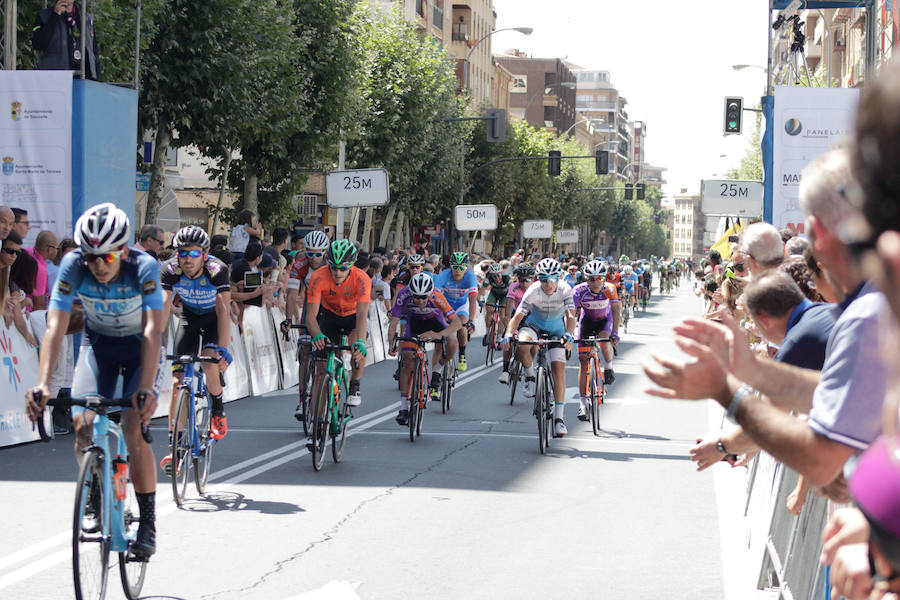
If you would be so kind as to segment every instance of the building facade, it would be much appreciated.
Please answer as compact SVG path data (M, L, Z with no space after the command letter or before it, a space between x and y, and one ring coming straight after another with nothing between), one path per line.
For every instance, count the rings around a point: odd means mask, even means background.
M674 198L674 209L671 234L672 244L672 256L681 259L687 259L703 255L703 241L704 223L703 216L700 210L700 195L679 195Z
M492 58L490 33L495 30L496 16L491 0L453 0L451 5L450 34L450 44L445 46L450 57L456 61L456 71L461 90L465 86L470 90L473 104L477 106L490 103L495 68ZM413 0L424 2L428 0Z
M380 6L387 12L398 10L405 19L416 26L421 35L428 37L444 48L448 48L451 42L450 28L451 10L451 0L380 0Z
M610 71L584 69L573 66L573 72L577 81L576 108L578 118L588 119L595 129L600 150L605 149L610 153L610 173L615 172L620 181L633 181L633 175L629 166L634 159L634 132L626 111L627 99L611 84ZM643 161L643 143L639 151Z
M556 58L529 58L517 52L513 54L504 54L495 56L497 62L513 74L513 79L510 97L510 116L517 119L524 120L536 128L544 128L557 136L567 131L576 123L575 100L575 76L562 59ZM564 87L563 83L571 83Z

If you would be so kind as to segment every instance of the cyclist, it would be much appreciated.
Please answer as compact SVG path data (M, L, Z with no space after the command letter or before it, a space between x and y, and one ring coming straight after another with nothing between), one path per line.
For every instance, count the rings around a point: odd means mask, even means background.
M445 297L458 316L464 327L457 331L459 359L457 365L457 371L465 371L467 367L465 354L468 337L475 328L470 316L476 313L476 306L478 291L478 284L476 276L469 268L469 255L464 252L454 252L450 257L450 268L442 271L435 279L435 286Z
M209 396L211 412L210 436L217 440L224 438L228 430L223 401L223 390L218 373L226 370L231 361L231 355L227 348L230 340L230 286L228 266L217 258L209 256L210 238L204 230L195 226L186 226L176 233L171 243L177 254L161 266L161 282L164 310L162 323L167 323L173 301L176 297L182 309L174 339L174 353L179 356L195 354L202 345L202 356L217 356L220 360L218 365L202 363ZM171 367L176 384L172 390L168 412L169 448L171 444L178 391L184 377L184 364ZM160 465L167 475L171 475L172 457L170 453L161 460Z
M595 260L588 263L582 268L587 281L575 287L573 291L574 304L579 314L577 338L582 339L593 337L607 339L600 346L600 359L604 366L604 382L608 385L613 383L615 379L612 366L613 350L610 341L618 341L618 325L615 321L612 306L620 303L614 285L605 281L606 271L601 263ZM589 420L590 400L587 396L588 374L590 346L579 344L579 388L581 403L578 414L580 420L584 421Z
M636 274L630 265L625 265L622 272L623 276L622 278L627 304L626 309L633 311L636 302L637 286L640 281L640 277Z
M329 244L329 239L323 231L313 230L304 236L304 257L295 261L291 269L289 276L286 300L286 319L282 323L282 331L286 332L295 318L301 326L301 336L306 333L305 321L303 312L306 302L306 293L312 274L323 265L325 252ZM307 381L307 371L309 350L306 345L300 344L298 359L298 373L300 385ZM294 415L295 419L302 421L304 417L302 403L298 402Z
M356 246L348 240L342 239L331 243L324 255L328 268L320 268L310 277L305 315L307 329L312 338L312 344L320 354L327 342L339 344L343 335L347 335L353 349L353 366L348 392L347 405L353 407L361 405L360 380L365 364L368 308L371 301L371 280L364 271L354 266L358 253ZM325 366L319 362L313 389L317 389ZM316 414L321 416L325 407L318 405Z
M412 276L423 271L426 260L421 254L412 254L401 258L399 262L400 271L390 282L392 297L396 299L400 291L407 286Z
M445 352L435 344L431 365L432 372L430 386L432 400L440 400L439 391L442 380L441 375L445 357L453 356L457 342L455 334L462 326L455 312L441 292L435 289L433 277L426 273L418 273L411 278L408 286L401 291L391 311L388 340L393 340L401 319L406 321L403 337L417 337L435 340L445 337ZM396 420L399 425L408 425L409 411L409 401L408 394L410 377L414 366L413 353L416 349L416 345L410 342L403 342L400 381L401 398L399 411ZM390 356L396 356L396 351L392 346Z
M141 436L141 425L149 423L156 408L160 379L163 304L158 263L150 255L126 246L131 237L129 220L124 212L110 202L89 208L76 222L74 237L78 247L63 258L51 297L47 319L47 330L41 346L38 387L42 394L40 408L35 403L30 389L26 395L26 410L33 421L49 399L49 380L69 324L73 301L77 296L82 302L84 317L84 335L73 377L71 396L76 399L97 394L110 399L115 397L118 378L122 374L122 396L132 398L132 408L123 410L122 424L129 453L134 488L139 509L139 526L136 539L130 547L135 556L144 558L156 553L155 508L156 471L152 448ZM72 407L76 456L79 460L83 450L91 444L93 413L81 407ZM91 525L99 529L100 506L89 506ZM146 395L143 408L137 409L136 398L139 392Z
M535 270L533 266L528 263L522 263L515 269L514 274L517 280L511 284L507 293L507 301L504 308L504 323L508 323L512 315L518 307L527 289L531 286L534 281L535 275ZM504 348L503 371L499 377L499 382L505 384L509 384L509 373L508 371L512 356L512 352L511 348Z
M560 279L563 273L559 262L551 258L545 258L538 263L535 269L540 284L529 287L508 325L503 341L504 349L509 346L509 342L516 330L520 341L538 340L542 334L563 338L565 344L551 346L549 350L550 366L554 383L554 434L558 437L568 434L564 420L565 396L565 350L570 350L576 323L572 288ZM537 350L536 346L521 345L518 349L519 359L524 368L525 376L523 390L525 397L533 397L535 393L535 370L532 363Z
M505 311L506 299L511 283L511 277L502 272L502 267L498 262L493 262L488 266L486 276L483 285L484 288L489 290L486 302L484 320L486 333L489 330L492 321L494 310L492 304L499 304L501 307L500 318L500 326L504 329L498 329L497 334L499 336L505 328ZM486 334L482 341L482 346L487 346L489 340Z
M646 295L647 300L651 299L652 293L652 279L653 277L650 265L644 265L642 276L642 293Z
M615 287L619 298L622 298L624 294L623 283L621 274L615 265L608 265L606 276L606 281L613 284Z

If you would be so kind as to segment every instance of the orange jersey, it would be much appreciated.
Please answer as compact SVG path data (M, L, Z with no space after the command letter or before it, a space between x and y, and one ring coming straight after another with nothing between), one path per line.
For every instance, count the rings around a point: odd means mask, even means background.
M349 275L343 283L339 284L335 283L329 267L323 266L316 270L310 278L307 296L307 303L318 304L335 314L342 317L350 316L356 313L357 305L362 302L368 304L371 300L371 279L365 272L356 267L351 267Z

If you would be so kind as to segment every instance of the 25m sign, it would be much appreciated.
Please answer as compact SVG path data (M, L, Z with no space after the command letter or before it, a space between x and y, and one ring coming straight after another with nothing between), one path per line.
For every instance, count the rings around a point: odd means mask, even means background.
M384 169L355 169L357 170L334 171L329 174L326 179L327 206L334 208L345 208L369 206L382 206L388 204L390 199L388 172Z

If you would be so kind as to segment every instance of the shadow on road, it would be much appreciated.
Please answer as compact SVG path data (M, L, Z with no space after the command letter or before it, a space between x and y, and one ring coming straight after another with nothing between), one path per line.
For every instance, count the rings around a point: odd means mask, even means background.
M269 514L284 515L301 513L306 511L301 507L292 503L253 500L239 493L223 491L219 492L208 493L199 498L187 499L181 509L191 512L216 512L227 511L258 512L262 514Z

